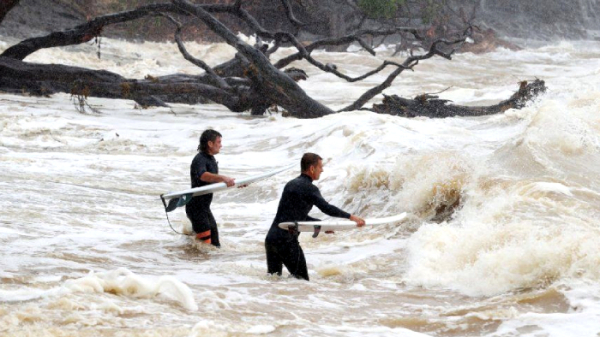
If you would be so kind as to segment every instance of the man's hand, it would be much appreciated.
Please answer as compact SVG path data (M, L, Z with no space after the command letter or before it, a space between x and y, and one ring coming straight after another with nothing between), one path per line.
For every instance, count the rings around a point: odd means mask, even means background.
M351 215L349 219L357 223L357 227L361 227L365 225L365 220L357 216L353 215Z
M223 182L226 183L227 187L230 187L234 185L235 183L235 179L227 177L224 176L223 178Z

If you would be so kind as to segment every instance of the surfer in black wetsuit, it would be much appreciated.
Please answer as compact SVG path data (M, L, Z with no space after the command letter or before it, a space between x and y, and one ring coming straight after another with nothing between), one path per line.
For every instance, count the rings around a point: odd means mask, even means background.
M323 213L335 217L346 218L356 222L359 227L365 224L362 218L350 214L328 203L322 196L317 186L312 184L313 180L318 180L323 169L322 159L319 155L312 153L305 153L301 160L301 175L287 183L283 191L275 218L265 240L268 273L281 275L284 264L292 276L303 279L309 280L306 262L302 249L299 244L298 239L299 233L279 228L278 224L283 222L304 221L314 221L318 220L307 215L313 206L317 206Z
M191 188L201 187L209 184L223 182L229 187L235 185L235 179L218 174L218 163L213 156L219 153L222 146L222 135L218 132L209 128L203 132L200 138L198 149L198 153L194 158L190 166ZM219 247L220 245L217 225L210 209L213 193L193 197L191 201L186 205L186 213L192 224L196 237L199 241Z

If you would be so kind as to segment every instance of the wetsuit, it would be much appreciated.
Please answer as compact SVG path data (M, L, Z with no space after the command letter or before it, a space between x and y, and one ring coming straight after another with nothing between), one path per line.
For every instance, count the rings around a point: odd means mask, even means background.
M194 232L203 237L197 237L201 240L207 239L210 234L211 244L215 246L220 247L217 225L210 209L211 201L212 203L213 193L202 195L193 197L191 201L186 206L186 213L192 224ZM200 177L206 172L218 174L218 164L214 156L199 152L194 158L190 167L191 185L192 188L201 187L211 183L200 180Z
M282 265L285 265L289 272L296 277L309 280L305 257L298 241L298 237L299 233L291 233L290 231L278 228L278 224L282 222L299 221L313 221L318 220L307 215L313 206L317 206L323 213L334 217L349 218L350 214L341 210L325 201L318 188L312 184L312 180L308 175L302 174L300 176L288 182L283 191L275 218L265 240L266 256L268 269L268 273L281 275L282 271Z

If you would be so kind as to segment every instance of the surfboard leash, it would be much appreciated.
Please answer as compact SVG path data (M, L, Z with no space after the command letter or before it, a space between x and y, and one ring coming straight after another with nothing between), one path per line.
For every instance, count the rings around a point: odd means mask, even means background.
M174 232L181 235L191 236L188 234L181 233L175 230L172 225L168 216L168 212L167 208L168 208L167 204L162 194L160 196L164 206L165 212L166 217L169 225L173 232Z

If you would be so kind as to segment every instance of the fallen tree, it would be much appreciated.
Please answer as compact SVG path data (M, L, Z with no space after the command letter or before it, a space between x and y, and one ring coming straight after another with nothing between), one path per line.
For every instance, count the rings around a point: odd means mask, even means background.
M384 99L382 103L373 105L373 111L383 114L387 114L406 117L426 116L436 118L452 117L456 116L471 117L502 113L509 109L522 109L527 103L540 94L546 91L545 81L537 79L530 83L525 82L527 81L520 82L519 89L509 98L497 104L486 106L464 106L448 104L451 101L439 99L436 95L425 94L419 95L413 99L402 98L395 95L390 96L384 95Z
M211 102L224 105L233 112L251 111L254 115L263 114L268 106L277 105L286 110L290 115L301 118L313 118L330 114L334 111L308 96L296 82L307 77L305 72L289 66L294 62L304 60L321 70L350 82L363 80L389 67L395 68L382 83L368 90L351 104L339 111L359 110L369 101L391 85L404 70L413 70L420 61L439 56L450 60L457 47L463 44L473 29L467 22L461 34L448 37L442 36L426 46L420 45L426 51L419 54L411 53L402 63L386 60L377 68L354 78L346 75L334 65L321 63L310 54L315 50L326 46L345 45L355 42L375 56L375 50L365 42L364 37L382 37L398 34L409 34L417 41L425 41L420 32L427 28L401 27L379 30L360 30L342 37L321 39L305 45L289 32L265 30L242 6L242 1L238 0L230 4L193 4L186 0L172 0L172 2L142 6L132 10L98 17L76 27L42 36L24 40L6 49L0 56L0 90L10 92L26 92L36 95L48 95L59 92L68 93L84 99L91 96L96 97L131 99L143 106L165 106L169 103L184 103L193 104ZM100 36L105 26L127 22L148 16L159 16L172 23L175 31L174 38L183 57L203 70L204 74L194 75L177 74L141 79L130 79L111 72L54 64L40 64L25 62L26 57L41 49L84 43ZM181 38L181 32L185 27L179 22L181 17L192 18L203 24L237 50L236 58L212 68L188 52ZM242 40L231 30L216 18L214 14L227 14L236 18L251 28L261 42L252 46ZM296 52L273 63L269 57L283 45L295 48ZM287 0L281 0L288 19L299 29L305 24L296 19Z

